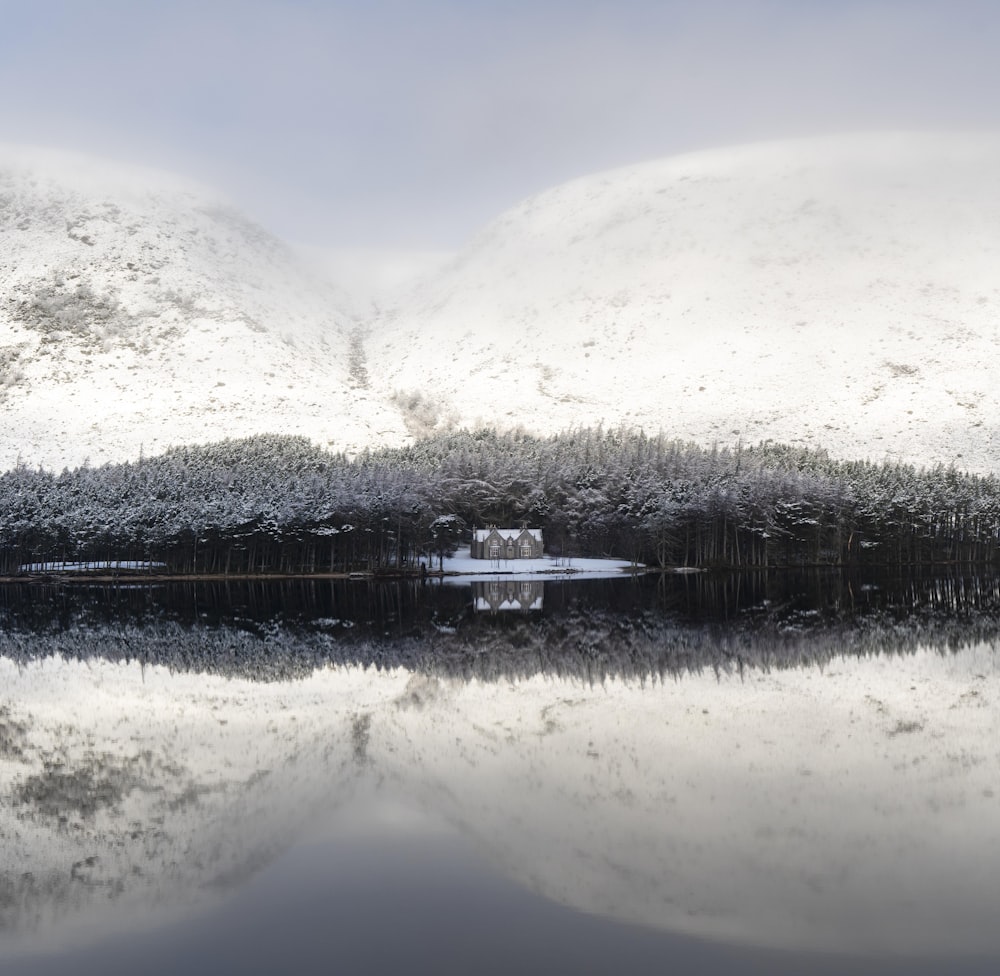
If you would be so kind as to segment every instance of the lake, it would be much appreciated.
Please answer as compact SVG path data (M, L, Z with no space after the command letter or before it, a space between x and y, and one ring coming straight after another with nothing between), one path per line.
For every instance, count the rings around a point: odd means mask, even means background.
M203 972L663 972L995 973L1000 957L1000 670L995 649L1000 627L1000 581L990 577L857 578L836 573L665 576L555 582L525 579L436 582L301 581L135 586L0 586L0 837L0 968L13 973Z

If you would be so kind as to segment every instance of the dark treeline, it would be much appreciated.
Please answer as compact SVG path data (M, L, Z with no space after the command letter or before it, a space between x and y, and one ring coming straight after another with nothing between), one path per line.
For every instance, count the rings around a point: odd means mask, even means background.
M995 562L1000 538L1000 481L941 467L921 469L899 464L836 461L822 452L771 444L735 449L710 449L635 432L585 429L546 438L483 431L441 434L405 448L368 452L354 458L326 452L302 438L267 436L173 449L156 458L55 473L19 467L0 476L0 572L11 573L26 564L52 561L123 560L161 561L180 573L331 572L395 570L435 560L466 540L471 526L531 524L545 529L547 551L567 556L615 556L656 566L749 567Z
M995 647L1000 639L1000 577L916 577L865 585L826 570L795 574L719 574L691 577L546 584L545 611L538 613L477 614L472 611L468 588L429 585L411 581L270 585L257 589L153 589L0 587L0 656L22 663L53 657L85 661L102 659L268 681L308 675L316 668L334 665L405 669L440 677L494 681L550 674L596 684L609 679L665 680L699 672L738 673L745 669L811 667L841 658L910 654L928 648L944 655L981 644ZM246 615L248 600L260 611L254 620Z

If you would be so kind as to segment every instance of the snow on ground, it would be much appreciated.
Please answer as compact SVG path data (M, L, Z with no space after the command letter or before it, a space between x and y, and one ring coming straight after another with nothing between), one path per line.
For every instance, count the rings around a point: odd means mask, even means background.
M150 561L106 560L81 562L67 562L63 561L22 564L17 571L26 573L41 572L45 573L58 572L88 572L98 570L127 571L143 571L166 570L166 563Z
M685 155L579 179L532 198L499 217L457 256L342 254L307 260L207 191L161 174L60 154L0 149L0 403L4 412L0 467L130 459L178 444L270 432L306 435L320 444L347 450L403 443L413 431L453 425L517 427L541 433L587 425L629 425L708 445L773 439L829 449L834 455L994 470L1000 446L1000 280L1000 137L952 135L869 134L783 142ZM329 267L349 281L346 288L329 283Z
M297 682L264 684L127 665L53 660L21 666L0 659L0 830L3 927L37 941L43 932L67 942L111 912L117 924L133 926L224 895L293 843L303 830L331 821L360 796L374 796L416 816L458 825L504 872L536 891L580 909L664 928L762 944L914 953L1000 951L995 919L1000 902L1000 836L996 831L1000 753L1000 670L994 650L982 645L963 652L831 661L823 669L690 675L664 683L607 681L597 687L551 675L493 683L449 681L407 672L330 668Z
M586 574L592 579L596 575L614 577L637 568L644 568L623 560L546 556L535 559L479 559L471 557L470 548L466 547L456 551L454 555L444 557L442 570L446 573L459 574L459 578L450 581L463 584L473 581L490 580L502 577L544 574L549 578L569 578L576 574Z
M21 463L52 468L157 454L170 446L270 432L305 435L327 447L355 450L377 443L399 443L407 436L397 410L367 389L363 346L358 344L344 295L285 245L208 190L159 173L71 154L0 147L0 402L4 417L0 469Z
M623 424L705 444L774 440L826 448L839 457L949 464L980 471L994 470L1000 446L1000 315L1000 281L996 272L1000 241L1000 136L866 134L761 144L679 156L578 179L528 199L494 221L368 343L373 382L383 389L416 387L438 398L441 413L470 426L495 425L550 431L581 426Z

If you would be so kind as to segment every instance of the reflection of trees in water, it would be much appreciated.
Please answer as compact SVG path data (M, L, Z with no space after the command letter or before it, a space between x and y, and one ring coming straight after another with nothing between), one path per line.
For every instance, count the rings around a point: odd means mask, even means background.
M946 652L1000 638L1000 579L941 577L864 583L841 576L756 574L546 584L544 611L531 614L475 614L467 588L365 583L255 589L261 583L223 592L183 586L168 599L149 590L91 593L54 589L48 596L30 587L0 592L0 654L22 662L52 656L83 660L97 657L271 680L297 676L328 664L405 668L443 676L492 680L545 673L592 682L614 677L630 679L666 678L697 671L737 672L744 668L783 668L821 663L837 656L908 653L923 645Z

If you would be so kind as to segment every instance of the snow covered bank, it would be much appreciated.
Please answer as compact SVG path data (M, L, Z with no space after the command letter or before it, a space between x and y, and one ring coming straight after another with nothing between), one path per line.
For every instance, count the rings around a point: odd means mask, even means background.
M148 561L110 560L93 560L84 562L66 562L60 561L23 564L17 568L19 573L60 573L91 572L105 570L131 572L150 572L167 570L164 562Z
M452 582L461 583L494 579L498 576L518 576L544 574L550 578L570 578L577 574L587 574L588 578L615 577L633 570L641 570L646 567L623 560L547 556L530 559L480 559L471 557L469 548L465 547L443 560L443 572L460 575Z

